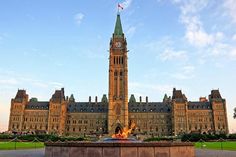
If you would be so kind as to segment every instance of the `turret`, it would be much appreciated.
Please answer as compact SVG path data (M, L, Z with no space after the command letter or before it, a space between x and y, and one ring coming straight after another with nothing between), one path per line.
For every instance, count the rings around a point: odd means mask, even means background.
M11 131L22 131L23 127L24 115L25 107L28 103L28 94L26 94L26 90L18 90L16 95L14 99L11 100L11 107L10 112L9 123L8 130Z
M220 134L227 134L229 132L228 129L227 111L226 107L226 103L225 99L222 98L220 93L219 89L217 90L212 90L210 95L209 96L209 100L211 104L213 113L213 115L214 129L215 133Z
M69 99L69 102L75 102L75 99L72 93Z
M106 94L103 94L103 96L101 100L101 102L105 103L109 102L108 101Z
M183 94L181 90L176 90L174 87L173 91L172 100L172 130L173 135L180 135L188 132L189 131L188 128L188 110L187 103L188 105L187 99L185 95L186 94ZM168 96L164 97L167 98L167 97Z
M61 90L56 90L54 94L52 96L49 103L49 110L48 127L48 132L51 133L56 133L60 135L63 135L65 132L65 123L67 111L67 103L68 103L65 98L64 89L65 88L61 88ZM73 101L73 95L69 98L71 98L71 101Z
M135 103L136 101L135 97L132 93L129 100L129 103Z
M54 94L53 95L52 94L51 101L55 103L60 103L64 101L65 101L64 88L61 88L61 90L56 90Z

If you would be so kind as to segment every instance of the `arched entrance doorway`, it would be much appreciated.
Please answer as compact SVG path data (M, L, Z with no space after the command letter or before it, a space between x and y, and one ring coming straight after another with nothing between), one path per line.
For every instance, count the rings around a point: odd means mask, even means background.
M118 123L116 126L114 132L115 130L115 134L122 133L123 127L122 128L121 124Z
M117 126L115 130L115 134L122 133L122 130L120 126Z

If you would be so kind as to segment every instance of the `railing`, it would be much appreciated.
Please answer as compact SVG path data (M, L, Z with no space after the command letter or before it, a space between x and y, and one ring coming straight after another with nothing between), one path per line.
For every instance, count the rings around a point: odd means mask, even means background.
M207 149L222 150L234 150L235 152L236 148L236 141L232 141L226 140L222 138L220 138L220 139L212 141L205 141L202 139L201 139L197 142L195 143L195 147L201 149Z
M16 136L15 138L9 141L1 141L0 144L0 150L9 150L24 149L32 149L43 148L44 146L44 142L41 140L37 138L34 138L34 140L30 141L19 140Z

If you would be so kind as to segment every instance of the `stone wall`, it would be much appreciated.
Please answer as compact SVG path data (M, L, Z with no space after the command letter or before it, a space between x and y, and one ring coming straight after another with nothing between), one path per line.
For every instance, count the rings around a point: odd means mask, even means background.
M82 142L78 143L74 142L62 142L58 143L45 143L46 146L45 151L45 157L101 157L155 157L195 157L194 145L191 143L162 142L154 143L155 142L147 143L140 142L134 143L113 143L93 142L95 143Z

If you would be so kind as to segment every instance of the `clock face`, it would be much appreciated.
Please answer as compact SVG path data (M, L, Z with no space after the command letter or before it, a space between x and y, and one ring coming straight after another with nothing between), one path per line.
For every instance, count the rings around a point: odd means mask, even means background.
M119 48L121 47L121 42L116 42L115 45L118 49Z

